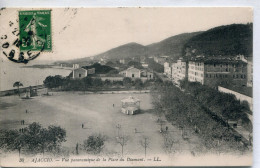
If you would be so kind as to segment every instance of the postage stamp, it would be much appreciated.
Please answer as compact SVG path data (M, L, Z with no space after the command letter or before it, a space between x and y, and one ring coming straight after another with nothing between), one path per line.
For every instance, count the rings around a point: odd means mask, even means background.
M19 11L19 20L20 38L21 42L20 51L30 51L28 50L35 51L50 51L52 50L52 46L51 25L51 10L39 10L35 11Z

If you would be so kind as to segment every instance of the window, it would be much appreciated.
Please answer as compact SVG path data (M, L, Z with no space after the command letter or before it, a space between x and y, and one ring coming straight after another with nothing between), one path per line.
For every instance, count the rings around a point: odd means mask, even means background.
M132 74L132 77L134 77L134 74Z
M81 76L81 74L79 74L79 79Z

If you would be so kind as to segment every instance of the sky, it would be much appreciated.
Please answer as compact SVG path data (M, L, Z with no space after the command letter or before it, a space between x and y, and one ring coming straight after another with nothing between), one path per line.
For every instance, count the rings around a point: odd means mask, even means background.
M106 51L110 49L127 43L134 42L144 45L146 45L163 40L166 38L183 33L200 31L204 31L214 27L236 23L244 23L253 22L253 10L250 8L241 7L231 8L226 7L205 8L185 8L181 7L177 8L162 8L76 8L56 8L52 9L52 41L53 51L43 53L36 59L43 60L66 60L92 56ZM10 33L10 30L7 25L10 19L14 20L18 17L17 13L17 9L8 9L3 11L0 17L0 22L6 24L1 26L1 29ZM2 51L0 56L3 57Z

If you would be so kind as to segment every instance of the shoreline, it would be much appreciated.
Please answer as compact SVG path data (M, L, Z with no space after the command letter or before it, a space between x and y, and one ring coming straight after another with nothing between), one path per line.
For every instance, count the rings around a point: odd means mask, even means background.
M63 91L49 90L49 92L76 92L84 94L119 94L136 93L150 93L151 91L147 89L143 90L118 90L114 89L116 90L108 90L86 91ZM0 91L0 97L10 96L13 95L17 94L17 88L8 90ZM45 85L37 85L35 86L31 86L33 90L34 89L42 89L47 88L43 86ZM28 87L19 88L21 94L22 93L23 93L30 88L30 86Z

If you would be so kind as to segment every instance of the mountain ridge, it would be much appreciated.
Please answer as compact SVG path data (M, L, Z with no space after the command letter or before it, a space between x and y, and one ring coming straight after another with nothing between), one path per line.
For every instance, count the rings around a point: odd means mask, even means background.
M142 57L157 56L161 56L165 55L169 56L172 61L176 61L178 58L183 56L188 58L193 56L200 55L212 56L219 55L232 55L243 54L248 56L252 54L252 30L253 26L251 22L250 24L238 24L224 25L212 28L206 31L202 31L189 33L184 33L169 37L163 40L147 45L142 45L135 42L124 44L101 53L93 56L68 61L66 62L73 63L81 62L82 63L90 61L91 59L96 60L100 60L101 58L111 60L117 60L125 58L131 59L140 59Z

